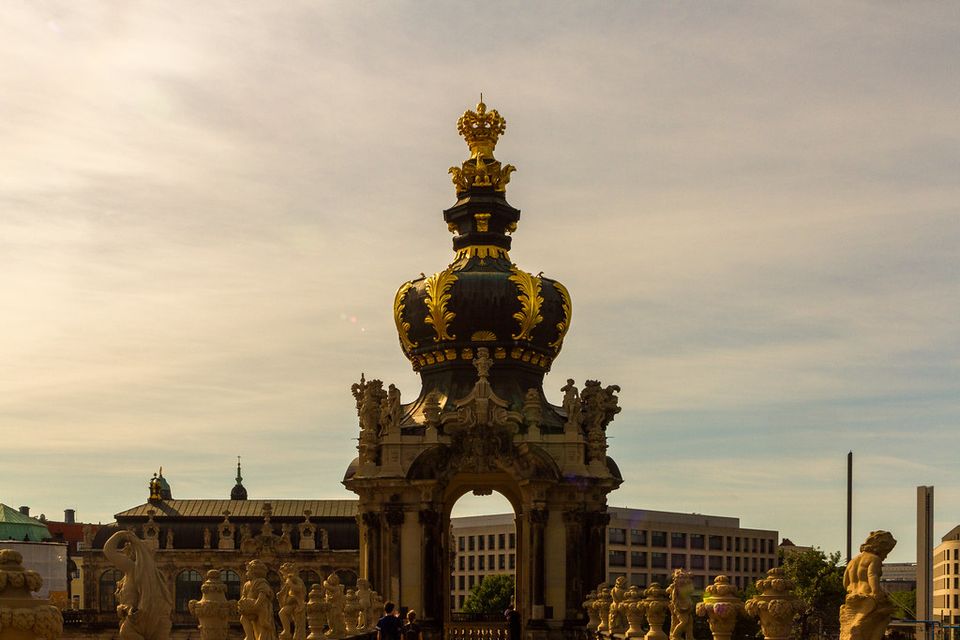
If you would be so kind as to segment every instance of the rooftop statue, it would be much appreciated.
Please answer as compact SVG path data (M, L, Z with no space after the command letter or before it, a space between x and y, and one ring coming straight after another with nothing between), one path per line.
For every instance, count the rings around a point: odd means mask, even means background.
M873 531L860 547L860 554L851 560L847 566L844 575L844 586L847 592L845 601L840 610L841 640L881 640L896 608L890 601L886 593L881 587L882 562L896 545L896 541L890 533L885 531Z

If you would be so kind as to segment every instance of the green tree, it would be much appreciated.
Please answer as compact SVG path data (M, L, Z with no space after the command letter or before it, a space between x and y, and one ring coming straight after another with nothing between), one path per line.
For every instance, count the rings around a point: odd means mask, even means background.
M893 617L912 620L916 619L916 590L905 591L891 592L888 594L891 601L899 608Z
M486 576L472 588L464 603L463 612L470 614L491 614L502 613L510 603L514 593L514 576L499 574Z
M785 574L795 585L795 593L805 605L805 609L799 616L800 627L799 638L808 638L821 631L834 632L839 628L839 609L845 599L845 590L843 586L844 567L839 565L841 555L839 551L826 555L820 548L815 547L808 549L796 549L784 555L782 567Z

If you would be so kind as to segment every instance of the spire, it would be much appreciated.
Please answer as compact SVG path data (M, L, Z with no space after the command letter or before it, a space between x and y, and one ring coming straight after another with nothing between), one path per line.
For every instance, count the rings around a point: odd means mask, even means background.
M230 496L230 500L247 500L247 491L242 484L241 465L241 459L238 455L237 468L236 484L231 491Z

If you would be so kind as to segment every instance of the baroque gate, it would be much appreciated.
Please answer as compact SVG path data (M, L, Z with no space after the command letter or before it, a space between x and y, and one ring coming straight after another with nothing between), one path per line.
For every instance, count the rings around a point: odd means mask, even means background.
M580 391L570 379L563 388L562 406L551 405L543 392L543 378L559 353L571 321L572 303L566 288L554 280L517 269L507 253L521 213L506 202L505 187L515 167L501 164L492 154L505 125L504 118L481 103L458 120L458 129L470 148L471 157L451 170L458 202L443 214L453 238L454 261L442 271L404 283L395 295L394 316L402 350L421 377L422 387L414 402L402 404L399 390L378 380L362 380L353 386L360 426L359 455L347 470L343 483L359 496L360 571L385 598L417 610L427 627L436 628L449 618L450 568L454 552L450 542L450 515L453 504L465 493L501 492L515 508L517 537L516 602L529 636L540 636L583 621L581 605L587 590L604 580L606 495L623 482L617 466L606 454L606 428L618 411L617 388L588 380Z

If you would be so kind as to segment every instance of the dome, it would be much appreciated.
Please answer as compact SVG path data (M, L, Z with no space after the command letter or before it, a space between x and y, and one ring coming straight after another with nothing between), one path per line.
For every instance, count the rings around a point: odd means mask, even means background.
M236 485L232 488L230 495L230 500L247 500L248 497L246 488L242 484L241 465L240 458L238 455Z
M402 350L423 378L425 387L438 376L449 378L441 386L453 395L468 391L476 376L471 363L479 347L486 347L496 362L496 376L512 375L520 392L530 388L540 388L545 374L560 351L571 321L572 305L567 289L555 280L523 270L510 260L511 234L516 231L521 212L506 201L505 188L514 167L502 164L492 156L496 142L506 123L496 110L488 111L482 101L474 111L467 111L457 124L472 153L461 167L450 168L458 201L442 215L453 236L454 261L443 270L405 282L395 295L394 316ZM516 396L515 388L502 397Z

